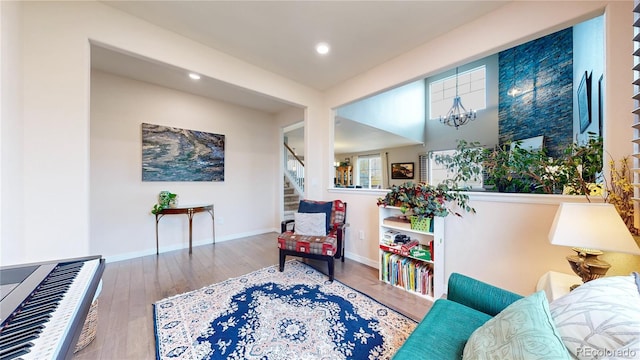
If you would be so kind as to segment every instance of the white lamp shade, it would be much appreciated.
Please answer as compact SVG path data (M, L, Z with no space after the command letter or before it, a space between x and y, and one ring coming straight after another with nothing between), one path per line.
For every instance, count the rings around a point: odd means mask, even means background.
M631 234L613 205L608 203L562 203L559 207L548 236L550 244L599 250L635 254L640 256L640 249Z

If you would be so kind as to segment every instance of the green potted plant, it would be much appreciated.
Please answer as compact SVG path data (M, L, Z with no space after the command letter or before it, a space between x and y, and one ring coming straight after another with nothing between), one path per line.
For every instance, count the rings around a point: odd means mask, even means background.
M419 227L420 230L428 231L429 223L432 218L436 216L445 217L451 214L461 216L458 210L462 210L475 213L475 209L468 205L468 195L458 190L451 189L446 185L433 186L428 184L407 182L400 185L393 185L384 198L378 198L377 203L378 206L392 206L399 207L404 215L405 214L412 220L412 227Z
M476 142L459 141L456 152L452 155L440 156L435 157L436 163L444 165L453 177L446 183L456 185L471 180L476 180L484 173L484 182L485 188L494 189L499 192L526 193L543 193L550 194L563 192L569 194L588 194L601 173L603 161L602 139L591 133L587 142L583 144L572 144L567 147L561 157L555 158L549 158L544 149L532 150L522 148L520 142L510 143L505 143L492 149L484 149Z
M468 142L464 140L459 140L454 154L438 155L434 157L435 162L440 165L444 165L447 170L453 177L446 180L445 181L448 186L455 189L467 189L466 184L470 181L477 181L482 179L483 174L481 165L485 158L488 150L482 147L479 142Z
M548 157L544 150L530 150L522 148L520 142L512 143L508 142L491 150L486 152L485 158L482 163L486 176L486 184L493 187L500 192L525 193L543 192L537 178L537 174L543 166L544 162Z
M604 162L603 151L603 139L591 132L588 141L583 144L572 144L565 149L563 168L566 173L565 194L576 195L589 195L593 190L595 185L602 176L603 160Z
M451 177L444 181L452 187L467 190L465 184L470 181L483 180L485 188L494 189L500 192L535 192L537 188L534 174L540 161L547 158L543 150L537 151L526 150L521 147L519 142L502 144L491 149L483 148L479 142L469 142L459 139L455 153L448 155L439 155L435 157L435 163L445 166Z
M171 207L175 207L177 204L177 194L173 193L169 191L161 191L158 196L158 203L153 205L151 212L154 214L158 214L163 210Z

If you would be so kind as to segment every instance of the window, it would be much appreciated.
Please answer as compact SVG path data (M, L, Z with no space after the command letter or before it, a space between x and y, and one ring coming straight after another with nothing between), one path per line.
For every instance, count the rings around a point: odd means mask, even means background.
M457 74L458 90L458 94L467 110L481 110L486 108L486 69L485 65ZM445 116L453 104L453 100L456 94L456 74L442 79L431 82L429 88L430 110L429 119L439 119L440 116Z
M362 155L358 156L357 165L357 185L363 188L374 189L378 189L382 188L382 163L380 154L372 154L370 155Z
M449 150L433 151L428 155L424 156L426 161L428 161L428 172L429 184L434 185L438 185L444 183L448 179L452 179L453 174L449 172L445 165L436 163L436 156L451 156L455 155L457 151L456 149ZM468 182L464 183L459 183L455 185L459 188L468 189L483 189L483 180L481 175L476 179L472 179ZM482 174L482 165L478 163L479 170Z
M429 183L428 174L428 168L429 158L428 154L419 154L419 175L418 179L420 183Z

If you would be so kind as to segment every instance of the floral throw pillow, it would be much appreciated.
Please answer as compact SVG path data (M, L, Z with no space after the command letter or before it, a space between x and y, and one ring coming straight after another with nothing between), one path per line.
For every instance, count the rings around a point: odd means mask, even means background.
M542 290L513 303L472 333L463 351L463 360L491 360L495 359L526 360L534 359L539 360L569 360L569 355L552 321L546 296Z

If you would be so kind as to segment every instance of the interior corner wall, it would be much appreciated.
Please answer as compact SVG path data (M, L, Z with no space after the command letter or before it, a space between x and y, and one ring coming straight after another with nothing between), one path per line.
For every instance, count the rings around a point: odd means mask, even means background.
M97 1L35 1L22 3L20 43L22 52L22 103L24 132L5 135L21 137L23 145L22 156L24 168L21 174L11 176L23 184L22 201L25 211L21 225L24 248L22 256L10 260L17 263L88 255L94 251L90 234L90 119L90 46L91 41L184 69L197 72L203 76L213 78L293 104L306 108L306 120L318 124L329 116L324 109L322 94L315 90L221 52L125 13ZM319 183L326 144L324 128L320 125L312 125L310 130L319 135L307 161L318 165L309 169L310 182ZM139 227L153 227L153 221L147 217ZM270 213L277 213L277 202L273 201ZM257 173L250 181L257 182L263 181ZM245 164L233 164L233 166L253 166L252 161ZM226 216L225 223L234 220ZM236 139L230 139L229 147Z
M23 239L23 228L24 208L22 200L22 195L24 191L22 174L23 164L22 156L23 150L22 135L23 131L21 106L22 100L21 60L20 25L21 3L16 1L0 1L0 66L1 70L0 80L1 108L0 119L0 254L0 264L5 265L15 264L15 259L20 259L26 257L26 251Z
M94 70L91 74L90 193L90 251L111 258L131 257L155 253L155 218L150 211L160 191L167 190L178 194L178 205L213 203L216 217L215 232L217 241L274 231L274 224L280 219L273 210L277 195L279 148L278 136L279 130L273 115ZM142 122L225 135L225 182L141 182L141 126ZM188 247L188 216L164 216L159 223L160 251ZM194 215L193 224L193 244L208 244L212 243L212 223L208 213Z
M392 134L398 135L424 144L425 108L425 84L423 80L412 82L345 106L339 107L336 111L337 116L366 125L381 129Z

